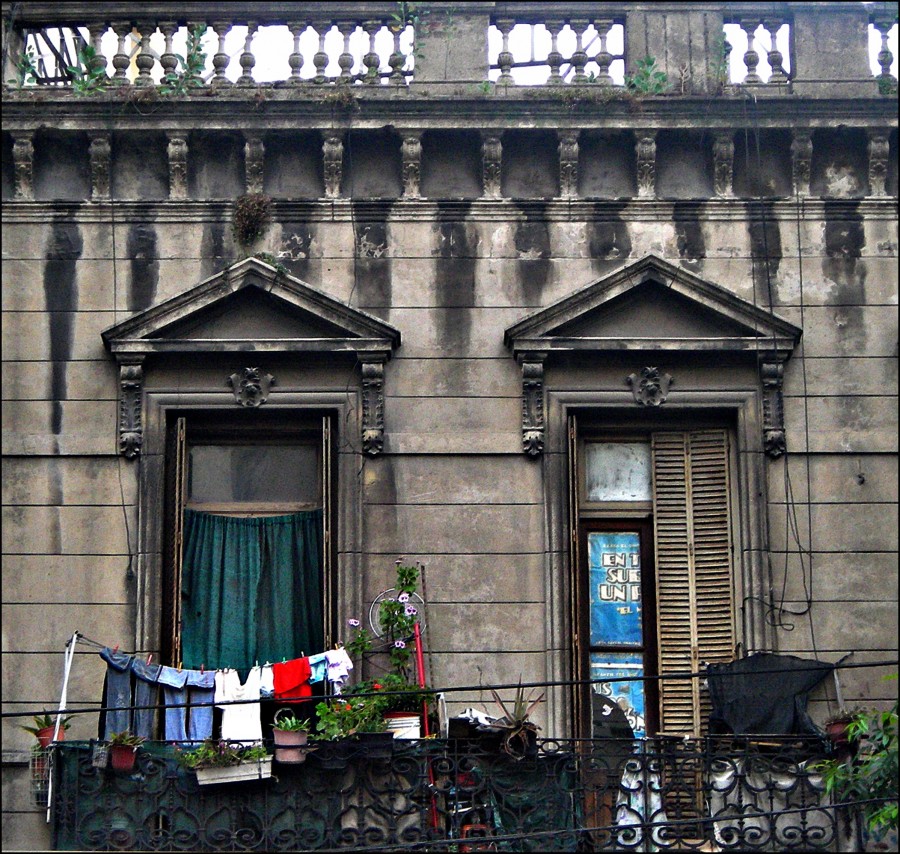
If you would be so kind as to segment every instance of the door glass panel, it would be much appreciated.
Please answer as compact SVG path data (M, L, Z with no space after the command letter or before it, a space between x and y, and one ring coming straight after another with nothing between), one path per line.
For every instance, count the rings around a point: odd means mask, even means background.
M651 452L649 442L588 442L585 446L585 475L586 501L591 502L651 501Z
M615 645L639 647L643 645L641 598L640 537L638 531L630 532L589 532L588 537L588 561L590 592L590 646Z
M192 502L246 502L250 503L289 502L314 504L319 502L318 451L315 445L284 446L261 444L257 445L195 445L189 448L187 499Z
M631 652L592 652L590 658L591 680L601 680L593 685L596 692L613 700L623 711L636 737L640 738L646 736L644 682L638 678L631 681L603 681L644 676L643 654Z

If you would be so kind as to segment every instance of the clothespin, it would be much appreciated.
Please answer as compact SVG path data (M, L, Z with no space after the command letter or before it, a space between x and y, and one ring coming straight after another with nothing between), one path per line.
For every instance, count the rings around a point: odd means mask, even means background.
M152 653L148 655L147 662L146 662L148 666L150 665L153 657Z
M203 674L204 672L204 665L205 664L201 663L200 673Z
M283 657L282 662L283 664L286 663L286 657Z
M258 669L259 666L258 657L255 661L255 665Z
M181 660L180 659L177 668L178 672L181 672L182 670L183 661Z
M115 654L118 652L119 646L120 645L116 644L113 650L113 654Z
M301 650L301 658L305 657L305 651Z
M335 644L335 650L339 650L343 648L343 643L339 641L338 640Z

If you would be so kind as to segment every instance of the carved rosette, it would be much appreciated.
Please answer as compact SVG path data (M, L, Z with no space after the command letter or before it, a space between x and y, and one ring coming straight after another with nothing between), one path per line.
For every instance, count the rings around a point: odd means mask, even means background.
M30 133L21 135L14 133L13 156L15 179L15 198L29 200L34 198L33 183L33 168L34 150L32 140L32 135Z
M544 421L543 382L544 369L542 360L537 360L526 357L522 362L522 416L523 450L528 456L533 458L539 456L543 452L545 427Z
M418 198L420 194L420 172L422 145L419 132L404 132L401 150L402 156L402 166L403 198Z
M339 136L329 136L323 140L323 156L325 193L327 198L339 198L342 178L343 150L343 142Z
M489 198L501 198L501 171L502 145L499 137L494 135L484 138L482 146L483 170L483 187L484 195Z
M362 367L362 440L363 452L370 456L376 456L382 451L384 439L384 364L380 362L363 362Z
M780 361L761 361L760 366L760 374L763 392L763 416L764 450L766 455L774 459L783 455L786 451L786 443L784 421L783 392L783 382L784 364Z
M889 153L889 139L887 133L882 129L874 130L869 131L868 153L869 157L869 176L870 194L874 196L884 196L887 176Z
M261 137L254 136L246 139L245 146L245 158L246 192L250 194L259 194L263 192L264 161L264 144Z
M794 130L791 147L792 161L792 171L794 190L795 194L801 196L808 196L810 192L810 174L812 151L812 145L811 132L807 130Z
M560 195L566 199L577 196L578 172L578 161L579 151L577 134L564 134L559 141Z
M120 452L128 459L133 459L140 455L142 443L142 406L143 372L142 364L120 364L119 446Z
M656 152L655 131L639 131L637 135L636 150L636 166L638 193L639 198L652 198L655 194L655 164Z
M92 199L108 199L110 195L110 157L111 153L110 138L108 134L98 134L91 137L89 150L91 177L91 191Z
M659 406L666 402L670 386L674 384L674 379L669 373L660 373L658 368L649 366L641 369L640 374L632 373L626 378L626 382L631 388L636 404L644 406Z
M275 384L275 378L270 374L262 371L256 367L247 367L241 372L236 372L229 377L225 383L231 387L237 404L246 407L254 408L266 403L271 386Z
M169 198L175 200L187 199L187 165L188 147L186 138L176 134L169 134L168 139L169 187Z
M733 197L733 173L734 145L733 138L731 133L716 134L713 145L715 193L720 197Z

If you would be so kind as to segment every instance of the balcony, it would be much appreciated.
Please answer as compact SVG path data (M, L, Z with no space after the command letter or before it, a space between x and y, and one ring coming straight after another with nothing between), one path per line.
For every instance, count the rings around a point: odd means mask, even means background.
M62 742L55 747L52 822L54 847L61 850L227 851L360 850L497 851L706 850L839 850L853 850L860 842L846 837L853 825L848 814L831 807L812 764L824 755L821 741L773 740L762 742L713 737L697 740L661 737L634 743L609 740L542 740L526 758L515 760L482 739L395 740L392 758L375 760L358 749L335 768L334 743L324 743L300 765L275 764L272 778L250 782L199 786L194 773L178 765L172 746L155 743L140 750L135 772L126 774L93 765L91 742Z

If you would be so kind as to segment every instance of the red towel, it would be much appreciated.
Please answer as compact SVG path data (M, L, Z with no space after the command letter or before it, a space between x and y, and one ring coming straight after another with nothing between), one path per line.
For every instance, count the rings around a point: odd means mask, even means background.
M272 664L273 673L274 699L288 701L305 699L313 695L309 681L311 670L308 657L304 657L281 663Z

